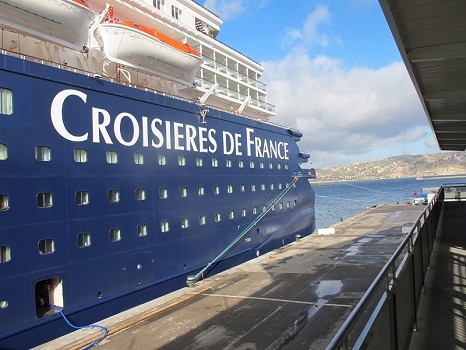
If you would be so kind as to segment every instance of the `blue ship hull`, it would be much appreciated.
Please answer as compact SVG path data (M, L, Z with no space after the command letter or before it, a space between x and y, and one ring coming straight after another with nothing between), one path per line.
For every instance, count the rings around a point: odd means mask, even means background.
M296 144L300 136L284 128L211 109L203 122L197 104L148 91L144 91L6 55L0 55L0 89L2 96L0 129L0 348L22 349L32 347L72 331L59 314L51 312L49 304L57 304L75 324L86 325L150 300L185 286L187 276L195 274L235 239L301 170L300 163L304 162ZM296 235L306 236L315 230L314 194L308 180L303 177L265 217L207 273L211 275L294 241Z

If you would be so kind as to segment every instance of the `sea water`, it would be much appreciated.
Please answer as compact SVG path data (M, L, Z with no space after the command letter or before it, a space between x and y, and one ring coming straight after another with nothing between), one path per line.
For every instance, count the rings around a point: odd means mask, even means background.
M371 207L381 204L390 204L411 202L417 191L418 195L422 193L422 189L431 188L437 188L444 184L466 184L466 178L448 178L426 179L405 178L403 179L394 179L363 181L339 182L327 184L315 184L311 182L316 196L315 204L316 216L316 229L328 227L336 223L353 216Z

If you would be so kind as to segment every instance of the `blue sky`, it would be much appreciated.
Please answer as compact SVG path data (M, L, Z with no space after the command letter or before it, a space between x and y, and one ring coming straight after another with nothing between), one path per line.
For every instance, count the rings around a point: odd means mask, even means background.
M310 153L314 168L323 168L363 161L377 160L396 155L435 153L440 152L423 110L377 0L337 0L329 1L300 0L292 1L264 0L207 0L201 3L224 21L217 39L262 64L265 69L262 79L268 86L269 103L275 105L277 114L271 121L300 129L304 135L300 143L301 150Z

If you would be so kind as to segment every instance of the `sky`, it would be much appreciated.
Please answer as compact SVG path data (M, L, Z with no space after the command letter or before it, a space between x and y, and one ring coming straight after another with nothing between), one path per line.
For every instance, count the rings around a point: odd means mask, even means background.
M265 68L261 79L267 86L268 102L276 106L276 115L270 121L299 129L304 135L299 143L300 150L309 153L312 166L319 169L358 162L378 160L398 155L440 153L438 145L408 73L402 60L380 6L377 0L300 0L290 1L268 0L206 0L201 4L222 18L223 24L217 39L259 63Z

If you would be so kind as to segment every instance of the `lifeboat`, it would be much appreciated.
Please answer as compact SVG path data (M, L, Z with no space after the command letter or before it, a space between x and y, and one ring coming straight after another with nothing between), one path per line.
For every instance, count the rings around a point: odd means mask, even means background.
M89 32L89 27L94 17L94 13L88 6L86 0L0 0L0 26L23 34L29 36L35 37L45 41L55 43L70 48L78 50L83 50L83 45L87 44Z
M101 23L97 26L94 35L103 53L107 59L113 62L145 71L152 74L161 76L186 85L191 86L194 81L195 75L202 63L199 53L186 43L183 43L156 30L131 21L122 21L114 22L111 18L108 22Z

